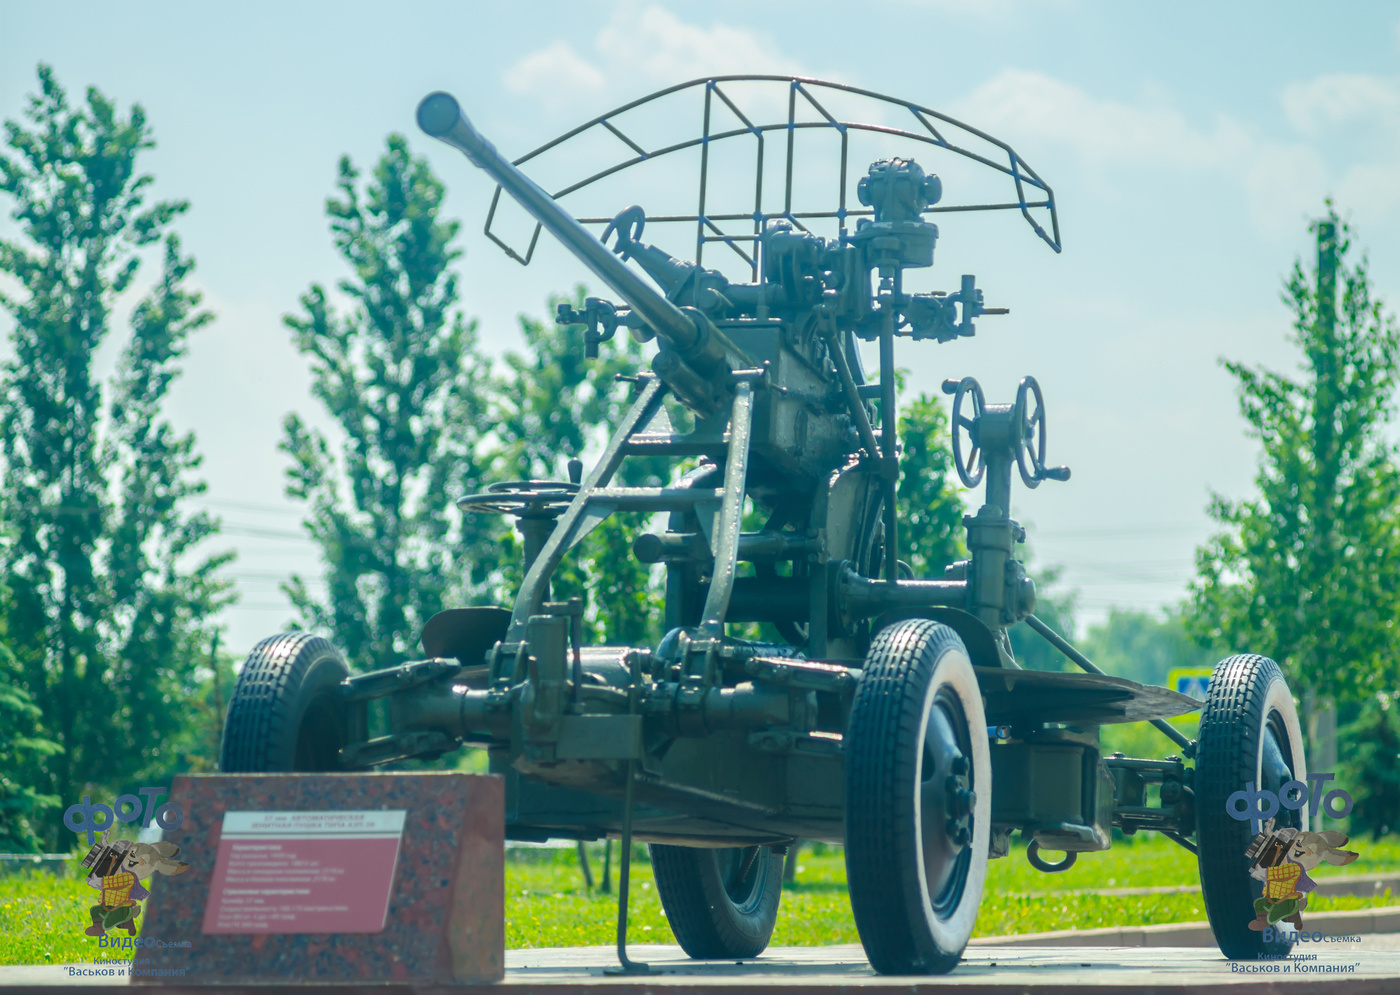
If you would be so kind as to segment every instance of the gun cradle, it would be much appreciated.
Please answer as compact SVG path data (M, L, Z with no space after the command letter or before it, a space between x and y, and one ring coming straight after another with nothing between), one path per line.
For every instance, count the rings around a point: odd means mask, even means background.
M759 488L778 480L785 491L811 491L818 481L842 464L859 447L855 428L839 397L833 397L830 376L788 344L793 335L790 324L780 319L745 319L717 322L717 326L762 372L762 389L755 393L751 442L752 462L750 472ZM727 442L728 410L700 421L688 436L640 433L629 442L629 449L639 454L649 451L706 455L716 461L722 460Z

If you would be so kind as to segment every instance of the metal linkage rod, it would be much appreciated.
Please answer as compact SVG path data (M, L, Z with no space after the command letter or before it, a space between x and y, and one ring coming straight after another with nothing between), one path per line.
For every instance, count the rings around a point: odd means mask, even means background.
M633 831L632 827L634 803L635 760L630 759L625 763L626 775L623 804L623 825L621 837L622 850L619 883L619 908L617 926L617 953L623 973L650 973L650 968L648 964L631 960L626 951L631 852Z
M1028 626L1038 633L1059 651L1082 669L1090 673L1108 676L1104 671L1096 666L1076 648L1034 615L1029 615L1024 620ZM1163 719L1153 719L1150 723L1180 747L1189 750L1192 742Z
M828 344L830 356L837 370L849 411L867 455L871 460L879 458L879 447L859 394L859 389L855 383L841 343L839 333L834 323L828 321L823 331L823 336Z
M622 848L619 881L619 907L617 925L617 953L621 967L620 973L631 974L652 973L648 964L631 960L626 951L631 852L633 837L634 791L636 772L636 759L629 759L624 764L625 780L623 802L623 821L621 839ZM641 690L641 655L631 652L628 659L630 678L628 690L628 713L635 715L638 707L638 697Z
M898 561L898 513L897 500L899 479L894 354L894 340L896 332L895 302L901 298L900 270L895 269L890 293L884 297L882 306L885 312L880 335L881 438L881 471L885 478L884 539L884 564L887 583L892 587L898 583L899 576Z
M742 381L735 388L731 415L723 501L714 529L716 537L715 562L709 589L702 614L702 628L711 635L724 635L724 623L733 589L739 548L752 422L752 385Z

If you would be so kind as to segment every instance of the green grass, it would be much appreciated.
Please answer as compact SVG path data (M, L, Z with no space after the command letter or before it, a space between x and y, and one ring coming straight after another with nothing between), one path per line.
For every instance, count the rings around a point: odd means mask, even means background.
M1110 851L1082 855L1069 871L1049 876L1030 867L1020 846L1007 857L991 862L975 935L986 936L1053 930L1205 920L1199 892L1167 895L1111 896L1078 893L1084 889L1116 887L1190 886L1199 884L1195 858L1181 847L1159 836L1146 836L1117 842ZM615 941L616 897L586 892L573 849L514 851L507 863L507 942L510 947L605 945ZM839 847L803 849L796 883L785 890L772 945L812 945L859 942L847 897L843 857ZM655 890L649 864L642 860L633 862L633 898L629 905L629 940L635 942L672 942ZM1353 846L1363 854L1346 872L1400 871L1400 839L1392 838L1371 845L1367 840ZM1309 901L1310 912L1363 908L1398 903L1387 894L1379 898L1317 897ZM601 871L597 853L591 859L595 876Z
M0 878L0 964L58 964L92 960L125 959L111 950L97 948L95 939L81 934L90 923L89 910L97 893L75 876L58 876L46 871L25 871Z
M1084 889L1198 884L1195 859L1182 848L1160 837L1146 835L1117 842L1110 851L1082 855L1070 870L1052 876L1035 871L1025 860L1023 846L991 864L975 935L986 936L1064 929L1204 920L1200 892L1162 895L1109 896L1083 893ZM507 945L513 948L612 944L615 938L616 896L586 891L573 848L510 850L506 865ZM105 959L125 959L120 952L97 948L96 940L82 935L94 892L75 877L28 871L0 879L0 964L67 963ZM785 889L773 945L812 945L858 942L847 895L841 849L819 846L802 850L797 883ZM657 895L649 863L640 858L633 863L629 940L634 943L673 942ZM1318 870L1317 876L1400 871L1400 838L1392 837L1374 843L1364 838L1352 844L1362 858L1345 868ZM1355 897L1313 898L1308 909L1313 912L1398 904L1389 894L1376 899ZM595 878L601 873L601 847L590 847ZM614 844L614 893L617 872Z

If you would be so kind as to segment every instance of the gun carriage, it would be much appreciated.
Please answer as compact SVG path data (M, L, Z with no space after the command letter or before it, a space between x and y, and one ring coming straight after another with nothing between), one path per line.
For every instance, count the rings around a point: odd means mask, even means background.
M780 897L782 854L798 838L844 843L852 908L870 962L882 973L946 972L956 965L973 928L989 858L1005 857L1018 830L1036 868L1054 872L1112 843L1112 831L1158 830L1199 855L1209 916L1226 954L1246 957L1285 949L1245 929L1259 885L1248 877L1246 824L1225 818L1224 798L1248 781L1272 790L1306 775L1296 710L1275 665L1258 657L1233 657L1216 668L1197 743L1164 721L1200 707L1194 698L1106 675L1034 615L1036 588L1015 553L1026 532L1010 515L1012 486L1069 480L1069 469L1047 464L1045 403L1037 381L1024 377L1008 403L989 403L973 378L947 379L956 473L982 503L965 521L969 556L937 577L915 578L901 558L894 355L897 340L953 342L995 313L970 275L953 292L907 292L904 274L933 265L937 211L1015 210L1055 252L1061 244L1052 190L1009 146L929 109L848 87L788 77L719 77L672 88L605 115L512 164L483 138L447 93L430 94L417 109L421 129L461 151L499 184L486 233L527 263L543 227L621 299L560 306L560 322L581 325L587 354L622 330L658 349L597 464L570 463L570 480L502 484L460 502L470 512L512 514L524 539L525 573L513 606L452 608L429 620L420 637L427 659L353 676L326 639L294 632L260 642L241 671L223 746L223 770L355 770L480 744L507 783L509 839L623 839L618 953L625 967L627 864L632 839L650 843L657 884L676 938L692 957L753 958L768 944ZM702 150L699 208L693 215L650 217L638 207L585 222L606 225L600 239L519 168L542 151L603 127L638 154L559 193L683 147ZM654 646L585 646L580 600L553 600L549 580L567 553L610 514L643 511L661 526L635 536L633 556L665 568L664 637ZM1011 202L941 206L942 182L909 157L884 157L849 184L846 139L860 128L989 170L1015 187ZM617 127L620 113L686 89L704 94L704 133L696 140L649 152ZM794 133L809 126L840 134L840 178L834 207L801 213L793 209ZM733 137L757 138L759 169L753 212L706 210L709 147ZM1177 744L1179 755L1153 760L1101 755L1101 725L1149 720ZM1006 630L1024 621L1085 672L1039 672L1018 666ZM915 130L836 119L820 101L829 94L884 103L919 122ZM726 95L736 82L778 85L786 95L787 119L759 125ZM503 190L538 222L523 256L504 244L491 228ZM785 204L763 210L763 136L787 139ZM694 262L642 241L647 223L695 225ZM663 456L679 469L660 487L617 483L625 459ZM747 283L702 265L705 246L729 247L750 271ZM392 731L371 738L367 708L385 698ZM769 622L779 640L740 639L734 626ZM721 100L743 121L727 133L711 126ZM859 342L875 343L879 375L867 383ZM667 396L694 415L684 432L666 416ZM768 517L759 531L742 529L746 500ZM833 239L812 232L814 218L837 222ZM971 135L998 157L973 151L951 135ZM799 122L799 100L821 112Z

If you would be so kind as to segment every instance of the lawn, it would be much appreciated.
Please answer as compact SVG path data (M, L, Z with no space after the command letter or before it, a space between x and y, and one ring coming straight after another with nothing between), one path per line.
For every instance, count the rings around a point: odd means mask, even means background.
M1199 893L1116 896L1084 893L1093 888L1197 885L1195 858L1163 837L1145 836L1117 843L1109 852L1082 855L1071 870L1053 876L1037 872L1025 861L1023 847L992 863L975 935L988 936L1048 930L1200 920L1206 918ZM574 849L512 849L506 864L507 943L511 948L611 944L615 936L616 897L585 890ZM82 935L94 892L76 879L37 871L0 878L0 964L57 963L124 958L121 953L98 948L95 940ZM846 894L843 858L839 847L816 847L802 850L796 882L785 889L773 945L801 945L858 942ZM672 942L647 861L634 861L629 938L635 943ZM1375 844L1365 839L1352 844L1363 856L1344 873L1400 872L1400 839L1392 837ZM1388 894L1378 899L1346 897L1312 899L1309 910L1322 911L1395 904ZM601 873L601 853L593 851L594 877ZM1330 867L1318 877L1338 872Z

